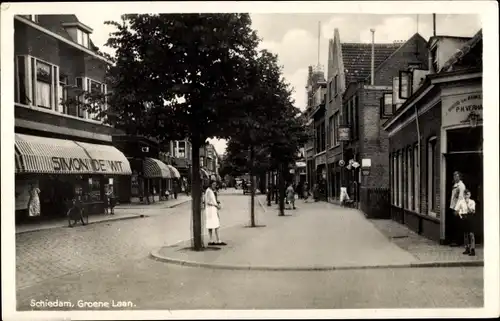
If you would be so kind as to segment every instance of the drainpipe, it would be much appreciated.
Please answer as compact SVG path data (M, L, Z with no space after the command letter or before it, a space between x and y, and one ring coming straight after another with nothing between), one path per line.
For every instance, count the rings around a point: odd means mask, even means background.
M375 74L375 58L374 41L374 37L375 29L370 29L370 30L372 34L372 39L371 58L371 83L372 87L374 85L375 77L374 72Z

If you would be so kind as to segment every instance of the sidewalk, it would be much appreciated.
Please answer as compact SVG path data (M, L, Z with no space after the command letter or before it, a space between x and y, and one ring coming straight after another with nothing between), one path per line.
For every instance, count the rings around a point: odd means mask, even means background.
M189 241L153 250L151 254L157 260L184 265L231 269L282 270L320 270L397 267L482 265L482 249L478 249L478 256L470 257L461 254L462 249L441 246L416 235L407 232L408 237L404 246L399 238L389 238L382 228L378 229L375 224L357 210L343 208L323 202L305 204L301 201L297 201L297 210L286 210L286 217L279 217L276 204L268 208L265 204L265 196L258 198L266 210L259 223L266 226L258 228L249 228L242 225L221 230L222 239L229 245L216 247L212 246L201 252L191 251ZM386 231L395 231L388 227L391 223L386 222Z
M150 215L152 211L158 211L159 209L172 208L190 201L191 197L183 195L178 197L178 199L171 199L167 201L162 201L149 204L151 205L141 204L121 204L116 206L114 210L114 215L97 214L93 215L89 215L89 224L100 223L119 220L141 218ZM59 228L68 226L67 218L61 218L44 222L16 225L16 234L56 228Z

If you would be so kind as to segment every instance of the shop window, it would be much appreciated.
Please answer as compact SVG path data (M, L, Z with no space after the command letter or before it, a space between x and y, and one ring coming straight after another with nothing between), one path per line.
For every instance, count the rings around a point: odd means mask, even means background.
M101 195L101 181L99 177L91 177L88 182L89 184L89 197L91 202L98 202L102 200Z
M427 204L428 202L427 211L429 213L436 213L435 195L436 195L435 177L436 173L435 169L436 169L436 155L437 137L432 137L428 140L427 147Z

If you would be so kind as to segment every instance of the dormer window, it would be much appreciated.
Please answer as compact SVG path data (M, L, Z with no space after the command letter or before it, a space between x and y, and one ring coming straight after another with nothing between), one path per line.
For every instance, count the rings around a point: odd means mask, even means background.
M90 48L90 41L89 36L93 31L94 30L89 27L79 22L72 22L68 23L64 23L62 24L66 29L73 39L73 41L86 48Z

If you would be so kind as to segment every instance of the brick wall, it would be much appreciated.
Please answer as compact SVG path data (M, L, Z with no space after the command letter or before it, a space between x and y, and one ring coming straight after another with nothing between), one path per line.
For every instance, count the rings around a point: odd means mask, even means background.
M371 170L369 176L362 176L362 186L368 188L389 188L389 143L388 134L381 128L386 119L380 120L380 99L384 91L373 89L359 89L360 103L360 119L359 123L360 137L360 159L367 158L371 159Z
M417 61L421 63L424 69L427 69L428 63L428 57L427 42L420 36L416 35L408 40L405 44L377 68L375 74L375 85L379 85L392 86L392 81L393 77L399 77L399 70L406 70L409 62L413 62ZM414 54L417 52L418 56Z
M424 114L419 116L421 143L422 146L420 154L420 213L428 213L427 202L427 163L428 155L427 142L433 135L437 137L435 160L434 179L435 193L435 197L434 201L436 205L437 214L441 214L440 205L440 170L440 148L441 105L440 103ZM415 144L418 140L416 125L416 121L414 120L395 134L390 137L390 152L394 152Z

